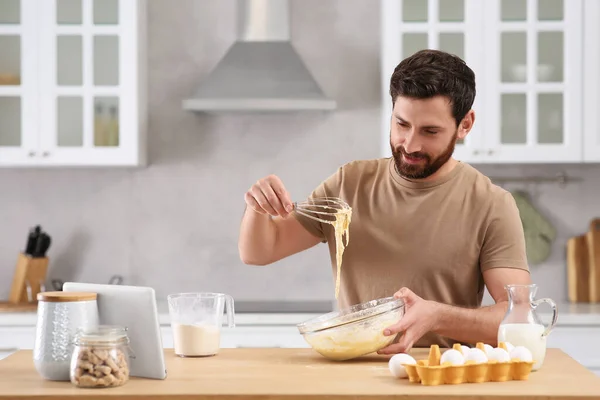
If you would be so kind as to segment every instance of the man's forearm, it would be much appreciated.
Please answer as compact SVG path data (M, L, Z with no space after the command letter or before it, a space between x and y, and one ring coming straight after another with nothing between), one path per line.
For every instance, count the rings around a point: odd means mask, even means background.
M474 309L463 308L437 303L439 319L434 327L433 331L438 334L465 343L470 343L483 342L493 346L497 345L497 334L499 326L506 312L508 305L508 301L502 301L493 305Z
M260 214L247 206L242 220L238 245L240 257L244 263L255 265L264 265L269 263L274 249L277 235L277 231L276 224L268 214Z

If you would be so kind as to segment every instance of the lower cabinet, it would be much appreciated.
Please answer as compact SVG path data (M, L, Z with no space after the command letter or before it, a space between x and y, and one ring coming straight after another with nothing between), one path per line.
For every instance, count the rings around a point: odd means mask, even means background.
M32 349L35 341L35 326L17 326L13 327L9 326L0 326L0 359L7 357L14 352L20 349Z
M6 349L2 348L1 350L0 348L0 360L7 357L18 350L18 349L15 348L11 349Z
M222 327L221 336L221 348L310 348L295 326L291 325L248 325L231 328ZM600 376L600 347L596 346L596 341L600 334L600 326L557 326L548 337L547 344L548 348L559 348L591 371ZM3 359L19 349L33 349L35 337L35 326L0 326L0 359ZM164 348L173 348L173 335L170 325L162 325L161 330Z
M299 333L295 326L243 326L234 328L222 328L221 333L221 348L227 348L308 348L310 347ZM164 348L173 348L173 335L170 326L162 326L161 331Z
M588 369L593 370L596 374L600 374L600 347L596 346L597 340L600 336L600 326L556 326L547 338L547 347L555 348L559 348Z

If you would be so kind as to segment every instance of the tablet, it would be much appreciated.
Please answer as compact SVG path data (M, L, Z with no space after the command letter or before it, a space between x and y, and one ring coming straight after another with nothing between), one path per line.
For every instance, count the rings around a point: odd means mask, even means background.
M92 292L97 293L97 301L99 317L99 323L103 325L118 325L126 327L134 357L130 357L130 376L155 379L166 379L166 368L156 301L155 289L149 287L73 282L64 282L63 291L68 292Z

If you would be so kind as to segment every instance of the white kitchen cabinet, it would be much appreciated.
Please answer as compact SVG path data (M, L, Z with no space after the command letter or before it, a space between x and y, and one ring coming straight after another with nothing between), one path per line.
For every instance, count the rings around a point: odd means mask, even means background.
M299 333L295 326L241 326L233 328L223 328L221 332L221 348L308 348L310 347ZM173 348L173 335L170 326L162 326L161 331L164 348Z
M245 325L232 328L223 327L221 333L221 344L223 348L251 348L256 347L279 348L310 348L298 331L295 325L279 325L275 326L253 325ZM35 325L28 326L0 326L0 353L7 355L19 349L33 349L35 341ZM173 334L170 325L164 325L160 326L163 348L173 348Z
M19 349L0 349L0 360L1 360L9 356L18 350Z
M585 61L583 65L584 86L583 107L583 112L584 118L583 122L584 134L584 160L587 162L600 162L600 114L598 110L598 104L600 104L600 46L598 46L598 37L600 37L600 24L598 24L600 16L600 2L596 0L584 0L584 18L583 25L584 29L583 46L585 50Z
M559 348L585 367L591 369L600 369L600 349L596 344L600 335L600 326L556 326L547 337L547 347Z
M221 343L222 348L310 348L298 331L295 324L267 325L255 325L250 324L229 328L222 328ZM559 348L582 365L595 373L600 373L600 350L597 346L597 340L600 335L600 324L594 323L577 325L573 324L557 325L548 337L547 344L548 348ZM16 326L6 325L0 326L0 360L19 349L33 349L35 341L35 323L25 326ZM170 325L161 325L163 348L173 348L173 336Z
M35 341L35 326L0 326L0 360L21 349L33 349Z
M454 155L460 160L473 163L571 163L600 161L600 127L594 106L599 100L600 48L594 42L598 36L597 20L600 16L600 5L594 0L491 0L483 2L479 0L382 0L382 55L383 130L382 149L386 157L392 156L389 147L389 130L392 107L389 95L389 79L399 61L420 49L431 48L448 51L462 57L476 74L477 93L474 106L476 117L475 125L465 141L457 143ZM584 44L589 42L590 46L583 52Z
M0 351L11 351L15 349L33 349L35 341L35 332L36 328L34 324L33 326L0 326Z
M280 326L276 327L268 326L257 326L255 327L244 327L228 329L223 333L223 347L230 348L255 348L259 347L278 348L311 348L303 338L295 326Z
M2 0L0 4L0 167L35 166L137 166L145 164L146 99L145 90L145 0Z

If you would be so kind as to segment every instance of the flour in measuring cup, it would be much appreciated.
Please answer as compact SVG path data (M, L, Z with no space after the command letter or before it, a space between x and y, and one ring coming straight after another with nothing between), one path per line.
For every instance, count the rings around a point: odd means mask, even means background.
M210 356L218 353L220 346L220 328L214 325L202 324L188 324L172 323L174 350L177 355L184 356Z

